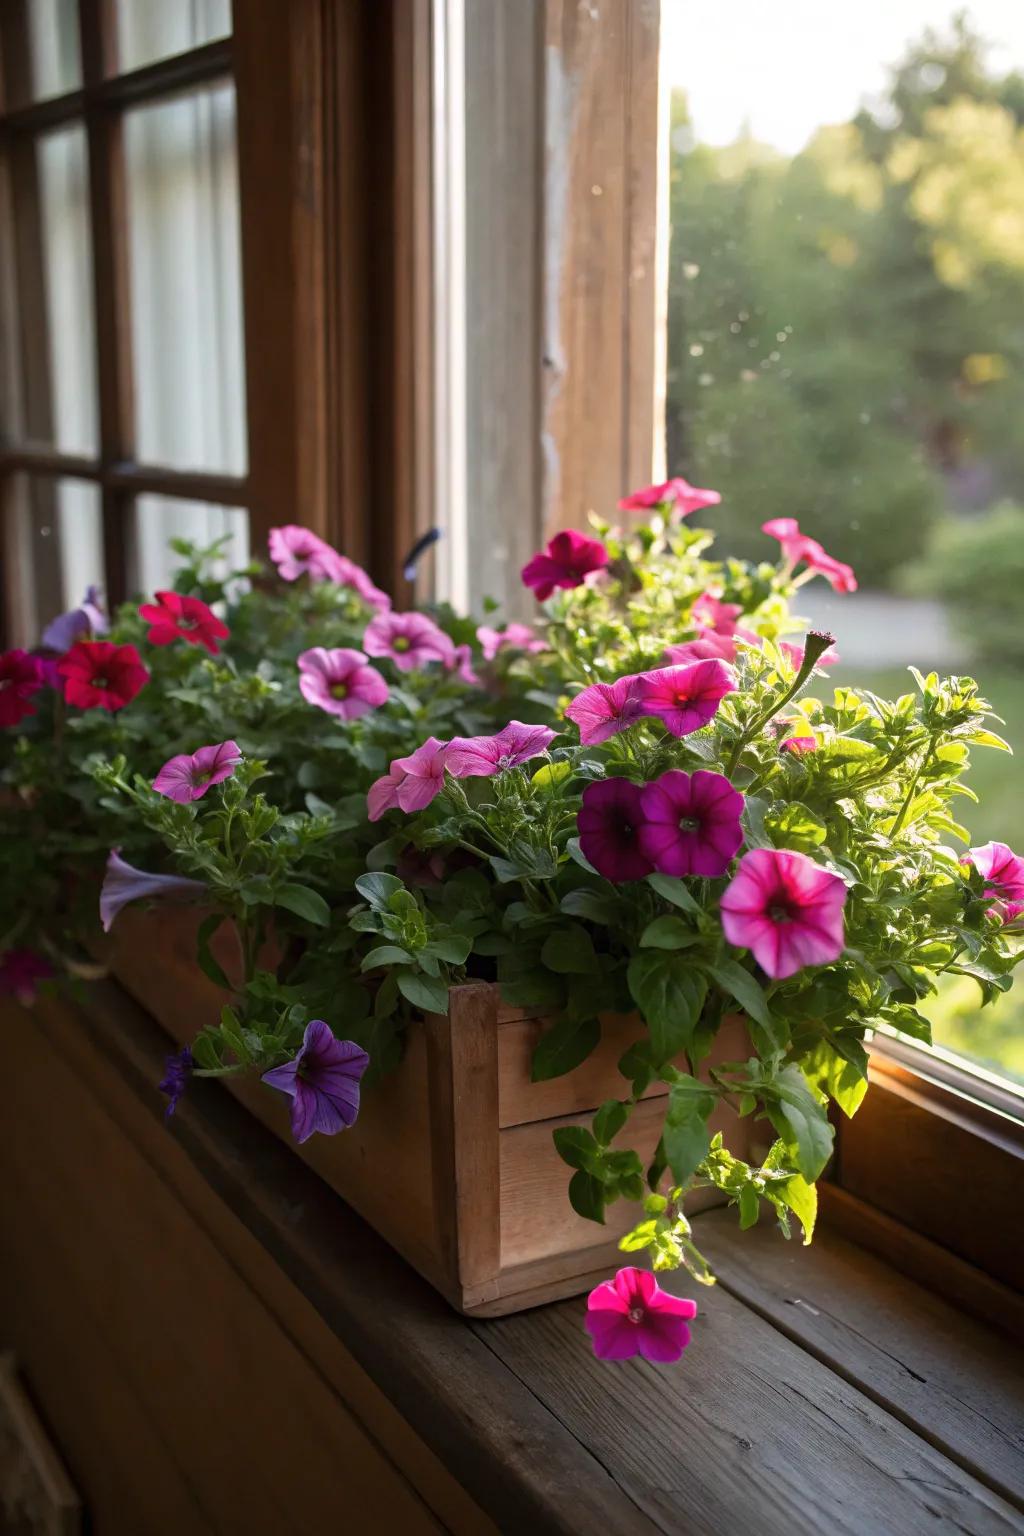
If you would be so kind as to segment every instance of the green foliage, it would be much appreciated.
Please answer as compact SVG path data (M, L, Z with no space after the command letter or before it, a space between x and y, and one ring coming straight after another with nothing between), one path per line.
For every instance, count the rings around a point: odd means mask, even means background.
M1024 510L1005 504L990 513L967 522L945 523L937 529L924 559L907 570L905 583L912 590L944 599L971 653L979 660L994 666L1009 667L1024 665Z

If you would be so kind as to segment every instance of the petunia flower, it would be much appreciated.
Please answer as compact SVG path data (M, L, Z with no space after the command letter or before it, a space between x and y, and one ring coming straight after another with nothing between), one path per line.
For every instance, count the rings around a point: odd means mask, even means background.
M469 686L482 686L481 680L473 668L473 656L471 646L466 642L454 648L452 661L448 666L448 671L454 671L461 680Z
M170 591L156 591L156 602L140 605L139 614L150 626L147 637L148 642L156 646L166 646L180 638L191 644L202 644L213 656L219 653L219 641L229 637L229 629L202 600Z
M36 714L35 706L29 702L30 698L44 686L44 673L40 659L31 655L22 649L13 649L0 655L0 727L16 726L24 717Z
M626 729L642 716L640 693L641 676L635 674L610 683L595 683L583 689L566 707L565 714L579 727L581 743L585 745L597 744Z
M447 748L446 767L454 778L479 776L488 777L521 764L545 752L558 733L546 727L512 721L495 735L470 738L454 737Z
M720 900L722 927L729 943L750 949L759 966L773 979L786 979L806 966L827 964L838 958L844 947L843 911L847 892L843 881L804 854L788 850L756 849L744 855L734 876Z
M398 770L402 777L396 785L395 796L399 808L407 812L420 811L430 804L444 786L445 766L449 744L431 737L407 757L395 760L391 766L391 774Z
M363 639L363 647L369 656L389 658L401 672L416 671L436 661L449 669L455 662L455 648L451 638L423 613L389 613L377 615L367 626Z
M80 638L105 634L110 627L102 603L101 592L99 586L89 585L81 604L52 620L43 632L40 641L41 646L56 652L64 653Z
M779 751L799 755L811 753L817 750L818 745L816 737L812 734L797 733L782 739L779 744Z
M705 592L696 600L691 611L692 622L704 633L710 632L716 635L730 637L736 633L737 627L736 621L742 613L742 608L739 604L723 602L709 592Z
M659 669L643 675L640 687L642 715L659 717L671 735L682 737L704 726L716 713L723 697L737 686L731 668L721 660L711 658L686 666Z
M399 808L398 791L406 777L405 771L392 762L388 773L374 781L367 794L367 816L369 821L376 822L389 810Z
M203 747L192 754L180 754L166 761L151 785L155 791L180 804L186 804L202 798L211 786L231 776L241 760L242 755L236 742L229 740L222 743Z
M105 641L80 641L75 643L58 664L58 670L64 679L64 697L69 704L86 709L101 708L113 712L126 706L148 682L150 674L143 664L135 646L130 644L119 645Z
M194 1059L190 1048L186 1046L180 1052L169 1055L165 1060L164 1076L158 1086L160 1091L169 1097L165 1111L165 1119L171 1119L188 1086L194 1066Z
M325 546L329 556L327 563L328 579L337 585L354 590L363 603L379 612L385 612L391 609L391 597L375 585L367 572L355 562L333 550L330 546Z
M992 911L1005 923L1015 921L1024 910L1024 859L1017 855L1005 843L992 841L969 850L967 857L985 880L985 894L993 899Z
M332 569L336 569L335 562L341 558L334 549L311 530L297 525L286 525L270 530L268 541L269 555L281 579L291 582L305 575L314 583L332 579Z
M181 876L156 874L137 869L121 858L119 849L113 849L108 856L105 875L99 898L99 914L104 933L109 931L115 919L124 907L138 899L200 899L208 889L204 882Z
M54 977L54 969L47 959L29 948L22 947L8 949L0 953L0 995L12 996L25 1007L31 1006L35 1000L39 984Z
M351 1126L358 1116L361 1078L369 1064L368 1054L354 1042L337 1040L325 1022L315 1019L307 1025L302 1046L294 1060L262 1074L262 1081L292 1097L291 1128L296 1141L302 1144L315 1132L332 1135Z
M670 770L642 787L640 801L644 821L639 830L639 847L657 871L676 877L690 875L717 878L725 874L743 839L740 819L745 799L722 773L699 769L691 775L679 770Z
M776 642L779 648L787 658L795 671L799 672L803 664L804 656L804 648L786 640L780 640ZM832 666L842 659L833 646L818 657L816 665L822 667Z
M297 663L300 674L299 687L305 700L326 712L348 720L355 719L386 703L389 696L388 686L379 672L368 664L366 654L355 649L314 647L301 653Z
M670 507L679 518L685 517L695 511L719 504L722 496L717 491L694 487L681 477L675 477L665 482L652 485L632 493L618 502L619 509L626 511L643 511L661 507Z
M583 791L581 808L577 820L581 851L595 869L608 880L619 882L640 879L653 872L653 865L641 847L640 830L644 821L640 787L625 778L618 777L590 782Z
M718 659L728 663L734 662L737 654L736 637L729 635L718 634L711 630L701 632L694 640L664 647L663 660L666 665L691 665L698 660ZM747 632L742 632L744 639Z
M638 1355L656 1363L670 1363L679 1359L692 1338L687 1324L697 1316L697 1303L691 1299L675 1297L662 1289L651 1272L632 1267L620 1269L613 1280L605 1281L589 1294L586 1327L592 1338L595 1355L605 1360L622 1360Z
M550 540L544 552L538 553L522 568L521 577L523 584L533 589L538 600L543 601L550 597L556 588L571 589L583 584L587 576L604 568L608 563L608 554L604 544L573 529L558 533Z
M547 649L547 643L531 626L516 622L509 622L502 631L488 626L479 626L477 630L477 639L481 646L485 660L493 660L501 650L518 650L536 654Z
M779 540L785 562L791 567L803 561L811 571L825 576L834 590L843 594L857 591L857 582L852 568L829 555L818 541L802 533L796 518L782 517L770 520L763 524L761 531Z

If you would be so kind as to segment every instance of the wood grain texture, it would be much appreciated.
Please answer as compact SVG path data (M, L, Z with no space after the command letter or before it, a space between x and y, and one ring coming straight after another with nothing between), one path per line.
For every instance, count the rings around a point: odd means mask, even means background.
M819 1232L809 1250L785 1240L774 1223L740 1233L734 1212L709 1212L699 1224L721 1286L845 1379L1017 1507L1024 1511L1024 1351L961 1315L949 1302L897 1274L892 1268L830 1231Z
M719 1287L698 1296L700 1312L693 1326L693 1341L679 1369L664 1369L635 1358L612 1368L592 1357L578 1303L561 1303L532 1313L471 1325L505 1363L527 1380L540 1399L589 1446L660 1531L676 1536L755 1532L765 1536L866 1536L866 1532L911 1536L1009 1536L1022 1528L1014 1508ZM667 1288L692 1295L693 1283L670 1275ZM702 1217L696 1223L696 1241L703 1242Z

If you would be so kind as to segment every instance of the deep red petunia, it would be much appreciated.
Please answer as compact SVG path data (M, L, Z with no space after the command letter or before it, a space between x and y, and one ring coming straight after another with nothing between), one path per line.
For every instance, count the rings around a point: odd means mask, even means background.
M58 671L64 679L64 697L69 704L86 709L100 707L114 712L130 703L148 681L150 676L133 644L120 645L106 641L77 642L58 664Z
M571 589L583 584L587 576L604 568L608 563L608 554L604 544L575 530L568 530L560 533L550 540L545 551L537 554L522 568L521 577L523 584L533 589L538 600L543 601L550 597L556 588Z
M22 649L13 649L0 656L0 727L16 725L25 717L36 713L34 706L29 702L31 696L44 686L44 672L39 658L30 655Z
M585 788L577 821L581 851L594 868L607 879L618 882L641 879L655 868L641 849L640 835L644 820L640 787L625 778L617 777L592 782Z
M170 591L157 591L155 603L141 605L139 611L141 617L151 626L147 637L150 643L157 646L166 646L180 637L191 644L201 644L213 655L219 654L218 641L228 638L229 629L202 600Z

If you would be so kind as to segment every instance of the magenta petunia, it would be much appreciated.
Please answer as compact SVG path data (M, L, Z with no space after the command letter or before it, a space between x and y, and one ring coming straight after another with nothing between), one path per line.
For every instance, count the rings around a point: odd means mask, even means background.
M589 783L584 790L577 822L581 851L594 868L607 879L620 882L640 879L653 872L653 865L642 849L640 835L644 820L640 786L624 778L617 777Z
M449 749L447 743L431 737L407 757L395 760L391 765L391 774L398 772L401 776L395 787L395 800L399 808L409 813L421 810L430 804L444 786L446 757Z
M367 816L369 821L376 822L389 810L399 808L398 791L407 776L404 771L393 762L388 773L377 779L371 786L367 795Z
M717 505L721 502L721 495L716 491L692 486L683 478L678 476L662 483L654 484L634 492L619 501L619 509L626 511L644 511L667 506L679 517L685 517L695 511Z
M469 738L454 737L447 748L446 767L453 777L489 777L508 769L518 766L545 752L558 733L546 727L512 721L495 735Z
M305 700L326 712L348 720L355 719L386 703L389 696L387 684L379 672L369 665L365 653L354 649L314 647L300 654L297 664L300 673L299 686Z
M785 979L807 966L828 964L838 958L844 947L843 911L846 899L845 882L800 852L759 848L744 855L736 873L721 899L722 927L730 944L750 949L761 968L773 979Z
M24 717L36 714L35 706L28 700L45 685L44 670L40 659L21 649L13 649L0 655L0 727L8 727L18 724Z
M98 586L89 585L82 602L77 608L67 611L51 621L43 632L40 641L41 647L64 654L78 639L105 634L110 626L103 606L101 591Z
M485 660L493 660L501 650L517 650L532 653L542 652L547 649L547 643L542 637L538 636L532 627L518 622L510 622L502 631L488 626L480 626L477 630L477 639L481 646Z
M582 585L587 577L607 566L609 557L605 546L598 540L590 538L575 530L568 530L559 533L549 541L544 552L538 553L522 568L521 577L523 584L533 589L538 600L546 600L557 588L571 589Z
M690 665L699 660L719 659L727 663L735 662L737 652L736 636L719 634L709 630L701 632L694 640L666 647L662 657L666 665ZM748 631L737 631L740 638L748 638Z
M743 839L740 819L745 799L722 773L699 769L691 775L679 770L669 770L641 789L641 807L644 820L639 832L639 847L658 872L678 877L689 875L717 878L725 874Z
M449 669L455 665L455 647L450 637L426 615L413 612L407 613L388 612L376 616L367 626L363 639L363 647L369 656L389 658L401 672L416 671L436 661Z
M126 706L144 687L150 676L134 645L100 641L78 641L58 663L58 670L64 680L64 697L69 704L86 709L101 708L114 712Z
M603 1360L625 1360L638 1354L651 1362L670 1363L678 1360L692 1338L688 1324L697 1316L697 1303L691 1299L675 1297L662 1289L651 1272L632 1267L620 1269L613 1280L605 1281L588 1294L586 1326L592 1338L595 1354Z
M0 995L12 996L26 1008L35 1001L39 985L55 975L54 968L47 959L29 948L20 947L7 949L0 954Z
M208 890L204 882L181 876L155 874L135 868L120 857L120 849L116 848L109 853L99 901L99 914L103 930L107 932L122 909L136 900L155 899L199 900Z
M635 675L620 679L612 683L595 683L582 690L566 707L565 715L579 727L581 743L585 745L597 744L626 729L642 717L640 694L641 676Z
M241 760L241 751L234 741L229 740L219 744L202 747L193 754L180 754L167 761L154 779L152 787L156 792L181 804L186 804L202 798L211 786L231 776Z
M735 677L730 667L721 660L712 658L688 666L664 668L642 675L640 694L643 715L660 717L669 733L680 738L699 729L714 717L723 698L736 687Z
M789 517L781 517L764 522L761 531L779 541L785 562L791 567L803 562L807 565L809 571L824 575L836 592L847 593L857 591L857 582L852 568L829 555L818 541L802 533L796 519Z
M797 733L786 737L779 742L779 752L785 752L799 756L816 751L818 745L816 737L812 734Z
M307 1025L302 1046L293 1060L262 1074L262 1081L292 1097L291 1120L292 1135L299 1144L303 1143L315 1133L330 1135L351 1127L359 1115L360 1081L369 1064L368 1054L354 1042L337 1040L325 1021L313 1020Z
M206 603L197 598L183 595L173 591L157 591L156 602L141 605L138 612L150 627L147 636L148 642L156 646L166 646L180 638L191 644L201 644L213 655L219 654L219 641L229 637L229 629L212 611Z
M704 633L710 632L716 635L731 637L737 632L737 620L743 612L741 605L722 601L711 593L706 592L694 602L691 614L692 621Z
M1006 923L1015 921L1024 911L1024 859L1019 856L1005 843L992 841L986 844L971 848L967 856L985 880L985 894L993 899L992 911Z

